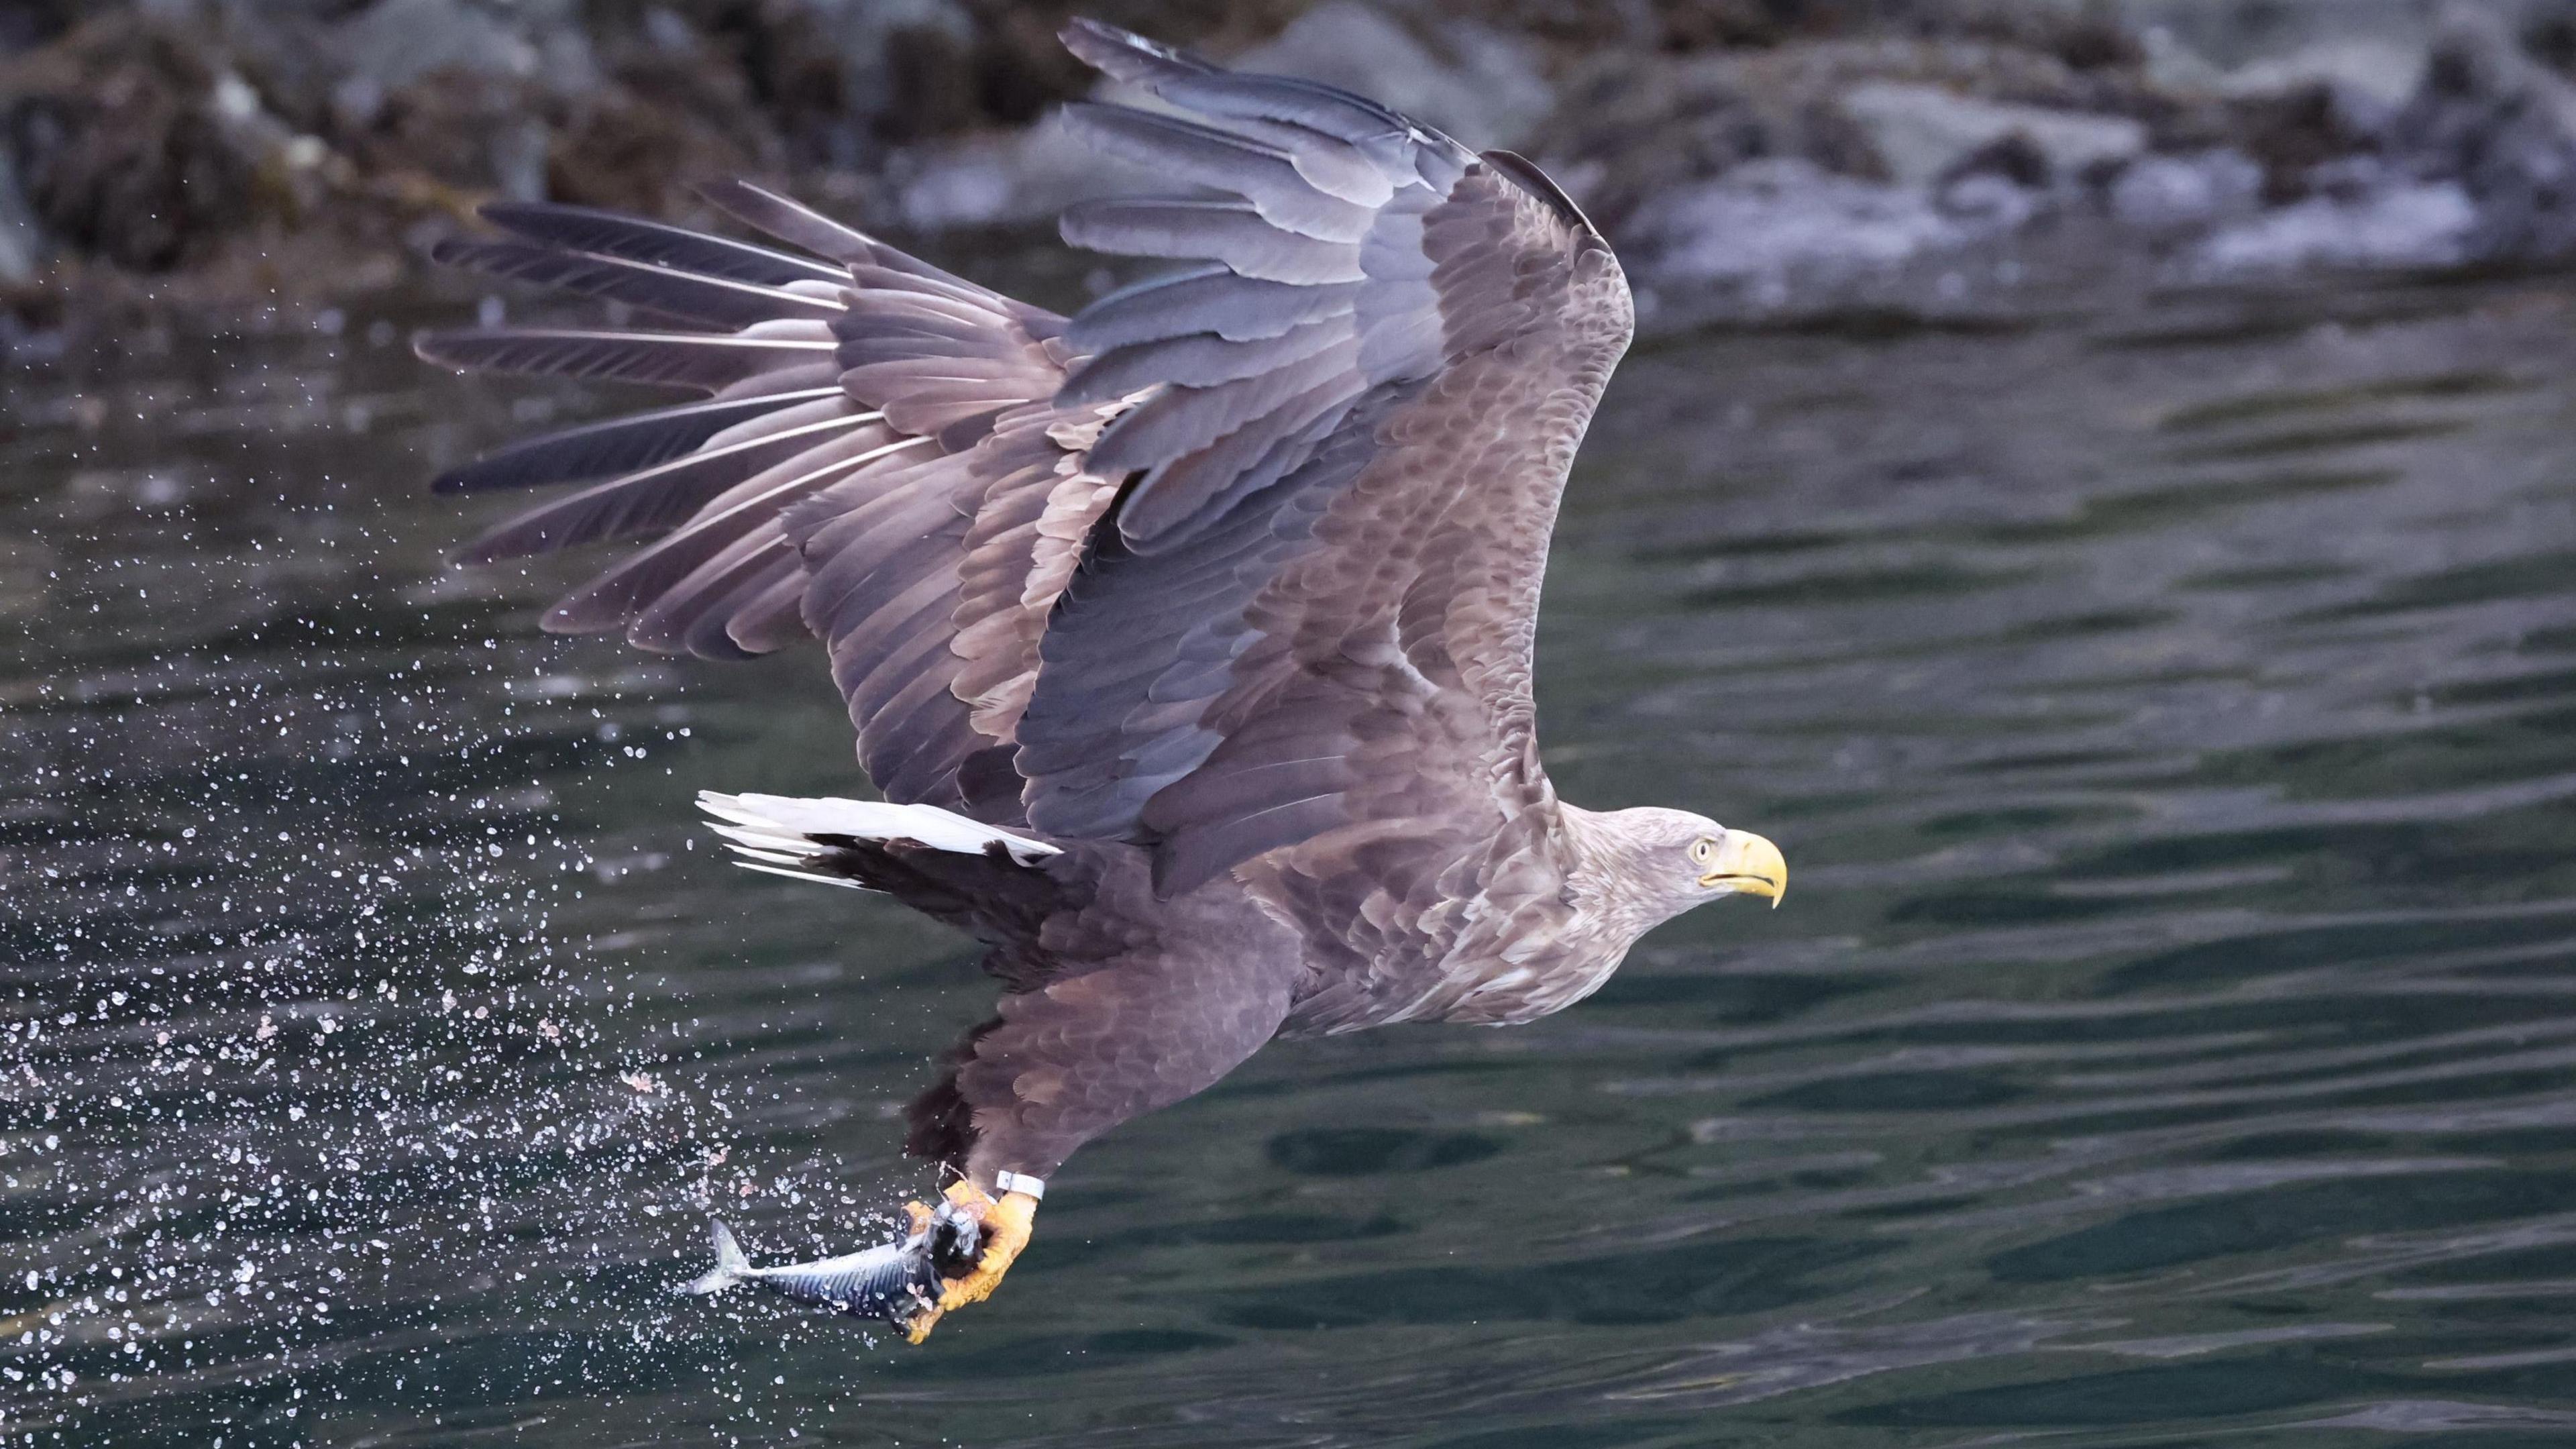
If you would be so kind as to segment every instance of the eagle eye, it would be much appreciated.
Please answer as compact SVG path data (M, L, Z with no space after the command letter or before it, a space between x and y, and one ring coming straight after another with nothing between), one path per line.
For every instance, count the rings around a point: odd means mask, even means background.
M1694 843L1690 852L1692 858L1696 863L1706 864L1714 858L1717 850L1717 843L1711 839L1701 838Z

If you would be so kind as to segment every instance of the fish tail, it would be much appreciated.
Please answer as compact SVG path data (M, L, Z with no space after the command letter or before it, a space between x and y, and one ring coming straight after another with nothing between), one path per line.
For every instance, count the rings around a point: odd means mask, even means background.
M711 1234L716 1260L713 1270L684 1285L680 1291L693 1295L711 1294L745 1281L752 1274L752 1267L735 1237L721 1219L711 1219Z

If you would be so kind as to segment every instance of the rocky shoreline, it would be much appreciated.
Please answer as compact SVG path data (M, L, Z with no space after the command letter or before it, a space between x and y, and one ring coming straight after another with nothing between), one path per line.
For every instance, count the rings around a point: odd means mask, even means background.
M1380 96L1479 145L1524 149L1551 170L1621 248L1652 326L1867 303L1934 312L2019 287L2051 242L2162 282L2265 279L2324 270L2557 266L2576 256L2576 4L2317 0L2253 8L2175 0L2010 5L1936 0L1677 0L1575 9L1526 0L1277 0L1227 8L1168 3L1020 4L975 0L146 0L102 9L58 0L0 0L0 302L12 340L161 308L338 308L420 287L420 252L490 197L549 198L705 223L691 182L746 174L902 239L1025 236L1089 189L1135 185L1082 157L1043 118L1085 83L1050 37L1076 7L1259 68L1318 77Z

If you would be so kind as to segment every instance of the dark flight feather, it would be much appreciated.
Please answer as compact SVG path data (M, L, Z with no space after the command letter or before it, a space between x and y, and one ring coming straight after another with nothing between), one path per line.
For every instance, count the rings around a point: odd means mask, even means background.
M844 269L760 246L630 216L563 204L501 201L484 204L478 214L495 227L527 240L573 251L597 253L675 268L702 275L780 287L794 281L819 281L843 286L850 280Z
M443 265L651 309L682 320L732 329L790 317L831 318L845 308L832 296L814 296L776 286L690 273L661 264L641 262L598 253L574 252L526 242L447 239L432 248L431 259Z
M877 421L878 414L850 411L843 415L696 451L629 475L594 485L507 520L458 552L456 562L478 564L551 552L602 539L647 535L678 526L722 493L757 473L805 453L823 439Z
M813 339L572 329L529 328L434 332L417 339L415 349L424 359L459 369L685 386L715 392L788 364L830 354L834 345L828 338Z
M546 485L599 477L651 467L691 452L729 427L787 406L839 394L836 386L686 404L592 423L516 443L440 475L432 485L437 492L469 492Z

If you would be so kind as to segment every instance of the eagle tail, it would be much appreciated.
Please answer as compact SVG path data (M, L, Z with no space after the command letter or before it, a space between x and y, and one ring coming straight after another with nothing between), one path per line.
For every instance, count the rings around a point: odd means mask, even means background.
M855 888L879 888L866 872L868 852L854 848L899 843L937 851L1001 859L1020 867L1033 867L1062 852L1054 845L1001 830L939 807L831 798L803 798L756 794L729 795L705 790L699 797L699 806L718 821L713 827L740 857L735 864L773 874Z

